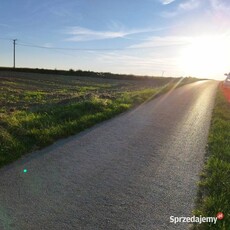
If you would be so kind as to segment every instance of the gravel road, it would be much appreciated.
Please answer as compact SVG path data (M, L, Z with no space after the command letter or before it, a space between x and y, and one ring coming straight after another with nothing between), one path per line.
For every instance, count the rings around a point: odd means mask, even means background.
M101 229L136 229L140 230L181 229L186 230L189 226L185 224L176 224L170 223L170 216L191 216L197 189L197 183L203 163L211 115L218 81L202 81L184 86L158 98L142 105L135 109L111 119L68 139L62 140L43 150L31 154L10 165L0 169L0 230L62 230L80 229L94 230ZM27 168L26 174L22 171Z

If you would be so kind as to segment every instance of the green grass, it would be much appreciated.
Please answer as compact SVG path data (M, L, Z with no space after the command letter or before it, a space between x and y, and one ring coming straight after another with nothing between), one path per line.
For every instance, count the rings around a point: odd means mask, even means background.
M204 230L213 229L226 230L230 229L230 105L227 101L222 92L219 88L217 95L214 109L212 119L207 150L208 150L207 160L203 171L199 185L199 190L198 194L197 207L193 214L197 215L201 215L207 217L214 217L218 212L222 212L225 216L223 220L218 220L216 225L208 223L206 223L199 225L195 225L193 229Z
M50 144L59 139L73 135L92 126L97 123L101 122L142 103L154 97L158 94L163 93L171 89L176 83L176 79L168 79L168 82L163 78L138 80L134 79L130 80L110 79L83 77L28 73L20 73L10 72L6 74L0 73L0 167L9 163L19 158L24 154L40 149ZM187 78L181 82L186 83L193 82L195 79Z
M12 77L10 73L10 76L0 76L0 103L1 107L0 112L0 167L17 159L26 153L39 149L52 143L58 139L72 135L92 126L97 123L110 118L134 106L143 102L156 93L166 85L163 81L161 85L154 88L154 80L150 85L139 81L110 80L84 78L65 76L41 75L28 74L24 76L23 74L17 74Z

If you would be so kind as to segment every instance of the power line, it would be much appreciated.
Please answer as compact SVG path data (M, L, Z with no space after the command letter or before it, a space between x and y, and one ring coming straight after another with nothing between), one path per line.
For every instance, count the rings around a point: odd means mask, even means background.
M27 47L44 49L53 50L58 50L77 51L115 51L134 50L140 50L149 49L153 49L176 46L183 46L189 44L187 43L176 44L160 45L150 46L146 46L140 47L142 46L136 47L138 46L134 47L114 48L76 48L72 47L68 48L62 47L52 47L44 46L26 42L23 43L17 43L18 46L22 46ZM4 40L15 41L18 39L12 39L8 38L0 37L0 40Z
M110 50L124 50L124 48L72 48L56 47L50 47L37 45L33 45L21 43L18 43L17 45L29 47L38 48L44 49L57 50L65 50L74 51L72 50L81 51L98 51L103 50L101 51Z
M28 42L17 43L15 42L19 40L18 39L12 39L4 38L0 37L1 40L8 40L12 41L13 40L13 68L15 68L16 64L16 45L19 46L29 47L34 48L44 49L51 50L55 52L59 52L66 55L70 55L69 54L61 52L62 51L126 51L137 50L152 49L176 46L183 46L189 44L187 43L175 44L152 46L146 47L148 46L142 47L133 47L115 48L73 48L55 47L51 47L33 44ZM164 75L165 71L162 71L162 76Z
M60 50L77 51L115 51L131 50L135 50L150 49L161 48L175 46L183 46L188 44L189 43L174 44L164 45L152 46L146 47L148 46L142 47L134 47L116 48L74 48L54 47L50 47L38 45L33 44L17 43L17 45L22 46L36 48L44 49L55 50Z

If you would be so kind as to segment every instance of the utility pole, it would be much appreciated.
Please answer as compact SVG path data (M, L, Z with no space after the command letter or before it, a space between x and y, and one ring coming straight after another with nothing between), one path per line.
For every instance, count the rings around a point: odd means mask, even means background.
M162 78L164 75L165 71L162 71Z
M13 39L13 68L15 68L15 52L16 40L18 39Z

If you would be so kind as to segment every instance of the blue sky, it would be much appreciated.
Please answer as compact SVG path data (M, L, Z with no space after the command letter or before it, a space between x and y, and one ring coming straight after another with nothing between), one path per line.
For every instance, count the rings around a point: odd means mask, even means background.
M78 69L119 73L129 73L141 75L154 75L161 76L163 70L165 76L190 76L207 77L221 79L224 73L230 71L230 21L229 17L230 3L226 0L125 0L39 0L1 1L0 10L0 66L12 66L12 39L17 38L16 53L16 67L29 67L67 69Z

